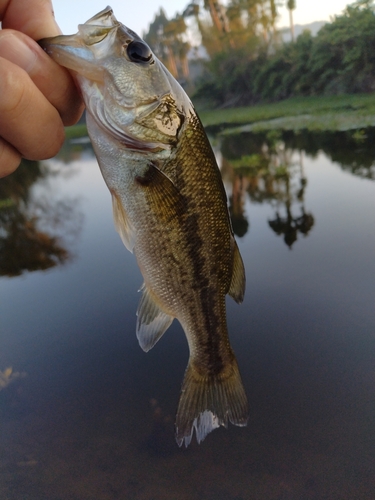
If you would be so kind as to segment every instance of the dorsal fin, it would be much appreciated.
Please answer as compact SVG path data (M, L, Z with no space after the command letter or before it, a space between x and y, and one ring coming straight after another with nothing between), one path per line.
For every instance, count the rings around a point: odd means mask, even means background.
M234 239L233 256L233 266L232 277L230 287L228 293L237 303L242 303L244 298L245 289L246 283L245 271L243 262L236 242Z

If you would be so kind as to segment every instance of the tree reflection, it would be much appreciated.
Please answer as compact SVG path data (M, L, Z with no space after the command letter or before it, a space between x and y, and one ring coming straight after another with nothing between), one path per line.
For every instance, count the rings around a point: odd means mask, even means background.
M304 195L307 184L307 180L304 175L302 159L302 154L300 155L299 164L299 169L294 169L295 164L291 162L292 150L289 150L289 155L287 154L283 143L279 144L285 152L283 159L285 163L279 166L277 176L284 182L279 184L280 189L276 192L278 201L282 200L286 213L284 217L281 216L277 207L276 211L275 218L268 221L270 228L278 235L283 235L286 244L290 249L297 239L298 231L306 237L314 224L314 218L311 213L305 212L304 199ZM300 208L300 215L293 216L292 204L298 204Z
M279 213L276 214L276 218L268 221L269 225L277 235L284 235L284 240L288 247L291 248L293 244L297 239L297 235L298 231L306 236L314 224L314 220L313 216L302 211L301 216L297 217L293 217L290 210L287 210L287 217L280 217Z
M23 161L19 168L11 175L0 180L0 275L11 277L20 275L26 271L45 270L64 263L71 258L71 254L66 247L67 236L80 230L81 216L76 214L76 200L51 200L41 192L34 197L32 187L46 179L52 172L46 167L42 168L40 162Z
M237 236L243 236L246 232L249 225L245 215L245 207L246 192L250 197L253 203L270 203L274 210L274 218L268 221L269 227L278 235L284 235L284 241L290 249L297 239L298 232L306 236L314 225L314 216L305 210L304 197L307 181L303 171L302 154L299 155L299 161L295 160L295 150L286 147L280 133L274 131L267 134L243 134L239 136L225 138L222 146L223 160L223 177L231 177L232 189L232 196L230 196L230 211L234 231ZM298 214L295 213L297 206Z
M289 131L282 133L282 139L285 143L286 147L305 152L306 156L315 157L321 151L334 162L339 164L341 168L357 176L372 180L375 180L375 127L369 127L365 129L331 132L327 131L315 132L311 132L304 130L297 132Z
M247 178L239 174L233 178L232 190L232 194L229 198L229 202L230 204L229 208L232 224L233 230L236 235L240 237L244 236L247 232L249 227L249 223L245 214L245 196L247 185Z
M290 131L274 131L259 133L246 133L224 136L221 145L223 178L232 185L232 194L229 198L233 228L236 235L242 237L248 230L250 225L246 217L245 202L247 193L253 203L268 203L274 208L274 217L268 221L269 227L278 235L283 236L286 244L291 248L299 234L308 235L314 224L314 216L305 209L304 199L307 180L304 174L302 161L303 155L315 158L321 152L344 169L354 175L375 181L375 128L371 127L367 129L332 132L327 131L313 132L305 130L296 132Z

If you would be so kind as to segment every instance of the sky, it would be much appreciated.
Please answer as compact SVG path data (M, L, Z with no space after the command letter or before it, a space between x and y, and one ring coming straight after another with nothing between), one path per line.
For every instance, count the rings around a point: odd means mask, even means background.
M172 18L177 12L182 12L190 1L186 0L134 0L130 1L124 0L108 0L118 20L140 35L147 30L161 6L166 12L168 18ZM76 32L78 24L82 24L91 17L107 6L106 0L52 0L57 21L64 34L72 34ZM297 7L293 14L295 24L306 24L315 21L329 21L330 17L341 13L348 3L353 3L347 0L316 0L312 2L307 0L296 0ZM285 6L279 9L281 15L278 25L281 28L289 25L289 15Z

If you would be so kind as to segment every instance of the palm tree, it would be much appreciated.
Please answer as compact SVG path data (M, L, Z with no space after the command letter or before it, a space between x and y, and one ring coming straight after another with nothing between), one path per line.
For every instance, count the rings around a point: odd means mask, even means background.
M296 1L294 0L287 0L287 7L289 11L290 27L291 32L291 36L293 43L295 40L294 28L293 17L293 10L297 9L296 8Z
M216 27L219 33L229 33L229 25L225 10L225 9L219 0L204 0L204 6L210 13L213 23Z
M175 78L179 78L179 65L184 77L188 78L188 73L187 54L190 47L188 43L184 41L183 36L187 28L183 17L179 15L169 21L162 7L159 12L155 17L154 21L150 24L148 33L144 37L145 41L151 46L155 53L167 67L171 73Z
M189 70L187 56L190 48L190 44L184 40L183 36L186 32L187 28L183 15L177 15L174 19L170 20L164 27L164 36L168 51L169 66L173 69L172 73L176 78L180 75L178 65L182 74L183 79L189 79Z
M272 31L273 39L274 43L278 38L277 34L278 34L276 27L276 22L278 15L277 9L278 5L277 6L276 0L270 0L270 26Z

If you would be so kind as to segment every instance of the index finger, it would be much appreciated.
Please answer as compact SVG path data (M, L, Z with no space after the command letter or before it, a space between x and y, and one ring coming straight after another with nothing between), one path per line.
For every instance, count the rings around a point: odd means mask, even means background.
M35 40L38 40L42 38L62 34L54 18L52 3L50 0L0 0L0 19L2 22L2 28L6 29L10 28L24 33Z

